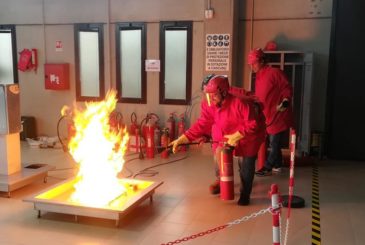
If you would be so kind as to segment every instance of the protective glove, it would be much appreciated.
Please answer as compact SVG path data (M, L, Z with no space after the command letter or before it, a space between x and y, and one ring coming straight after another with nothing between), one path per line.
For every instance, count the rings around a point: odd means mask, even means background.
M236 131L235 133L228 135L224 135L224 138L227 138L227 143L232 146L236 146L240 139L244 138L244 134L243 136L239 131Z
M288 108L289 104L289 100L286 98L285 97L279 105L277 105L277 111L282 112L283 112Z
M189 143L189 140L183 133L179 138L173 141L168 145L171 146L172 146L172 152L175 153L177 152L177 147L182 144L186 144Z

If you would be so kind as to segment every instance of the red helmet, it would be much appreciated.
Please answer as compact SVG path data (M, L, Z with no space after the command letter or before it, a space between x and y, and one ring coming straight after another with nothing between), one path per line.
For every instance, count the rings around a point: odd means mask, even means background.
M204 88L204 92L207 93L228 92L230 86L229 83L228 78L227 76L217 75L212 77Z
M265 50L272 51L273 51L277 50L277 46L276 42L272 41L270 41L266 44L265 49Z
M263 60L265 57L265 55L261 48L257 48L253 50L248 54L248 63L249 65L253 64L258 61Z

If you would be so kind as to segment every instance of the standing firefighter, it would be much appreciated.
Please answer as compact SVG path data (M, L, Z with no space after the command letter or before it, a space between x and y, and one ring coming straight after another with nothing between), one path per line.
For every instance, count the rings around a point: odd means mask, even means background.
M238 157L240 178L241 182L240 197L238 201L238 205L248 205L250 201L250 197L254 175L256 156L260 146L265 138L265 120L260 107L252 98L245 96L237 97L229 93L230 88L228 78L224 76L217 75L210 78L203 88L207 99L201 103L201 112L200 116L195 123L176 140L170 143L173 147L173 152L176 152L178 145L188 143L205 135L211 135L213 142L213 151L216 152L225 142L234 148L234 155ZM220 193L219 184L219 174L216 170L217 180L210 188L212 194L216 194Z
M281 142L286 130L293 125L293 119L291 102L292 100L292 86L288 81L286 75L280 69L268 66L266 63L264 52L260 49L253 49L248 56L248 63L251 67L252 71L256 73L255 88L255 95L263 105L264 109L263 112L266 119L267 132L269 137L271 151L266 159L264 167L256 172L256 176L267 176L272 174L272 171L278 172L281 170L282 162Z

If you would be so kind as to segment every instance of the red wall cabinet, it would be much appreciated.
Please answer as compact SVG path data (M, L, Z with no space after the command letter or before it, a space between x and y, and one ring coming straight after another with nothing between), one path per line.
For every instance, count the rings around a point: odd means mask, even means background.
M46 64L44 65L45 75L45 88L51 90L68 90L69 88L69 65L68 63L65 63L61 64Z

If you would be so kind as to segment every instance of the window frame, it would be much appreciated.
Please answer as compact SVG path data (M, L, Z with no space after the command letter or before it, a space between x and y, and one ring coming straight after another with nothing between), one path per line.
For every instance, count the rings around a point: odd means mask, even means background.
M87 23L74 24L74 30L75 52L75 69L76 97L76 101L100 101L104 99L105 95L105 88L104 65L104 44L103 23L95 23L91 24ZM98 32L98 40L99 62L99 97L91 96L82 96L81 93L80 69L80 60L79 53L80 49L79 44L79 31L90 32Z
M0 32L5 33L10 33L11 35L12 50L13 62L13 78L14 84L18 84L19 83L18 74L18 67L17 65L18 63L16 39L16 30L15 25L0 25ZM10 30L11 31L6 31L6 30Z
M189 104L191 99L192 81L192 21L176 21L172 22L160 22L160 56L161 68L159 86L159 103L162 104L181 105L185 105ZM186 69L186 90L185 99L169 99L165 98L165 38L165 32L169 30L182 30L187 31L187 40Z
M121 22L116 24L115 28L116 44L116 86L117 90L118 102L125 103L134 103L147 104L147 86L146 77L147 77L145 69L146 51L146 27L145 23L141 22ZM122 87L121 68L122 64L121 63L120 51L121 51L120 43L121 37L119 32L124 30L141 30L141 89L141 98L122 97L122 90L121 92Z

